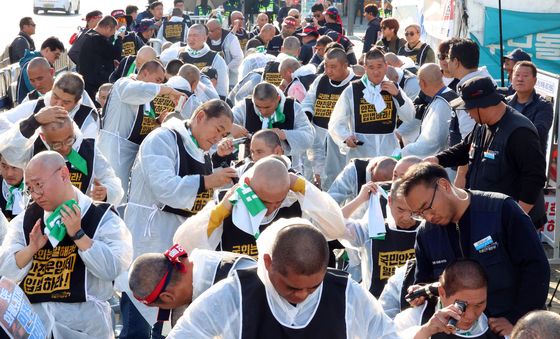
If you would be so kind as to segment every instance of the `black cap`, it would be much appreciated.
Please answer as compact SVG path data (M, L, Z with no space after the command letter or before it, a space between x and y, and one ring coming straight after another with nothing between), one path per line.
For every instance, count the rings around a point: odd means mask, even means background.
M508 59L512 60L516 62L525 61L531 61L531 58L529 54L520 48L517 48L505 56L504 55L504 59Z
M458 109L466 110L474 108L483 108L496 105L503 100L503 96L497 92L492 79L478 76L468 80L463 84L460 87L461 96L450 103L453 108Z

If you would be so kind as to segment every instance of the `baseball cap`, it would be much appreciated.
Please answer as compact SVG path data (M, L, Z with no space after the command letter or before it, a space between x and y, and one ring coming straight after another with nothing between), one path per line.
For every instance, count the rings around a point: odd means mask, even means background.
M117 19L117 18L126 17L126 15L125 11L121 9L116 9L118 10L114 10L111 12L111 16Z
M323 15L339 16L339 12L337 8L333 6L329 7L323 12Z
M512 60L516 62L523 61L531 61L531 58L529 54L522 49L521 48L517 48L508 54L504 56L504 59L508 59Z
M297 35L301 36L305 36L314 35L319 36L318 29L313 25L309 25L304 28L302 33L298 33Z
M150 29L157 29L157 25L156 27L155 22L153 19L142 19L138 25L137 25L135 30L139 33L145 32L146 31Z
M297 26L297 22L295 18L291 16L288 16L284 18L282 25L295 26L293 27Z
M94 10L86 14L86 16L83 20L87 21L91 20L95 18L102 18L102 12L98 10Z
M482 77L478 76L468 80L462 85L460 87L461 96L450 103L453 108L458 109L466 110L474 108L483 108L496 105L503 100L503 96L497 92L493 81L488 77Z

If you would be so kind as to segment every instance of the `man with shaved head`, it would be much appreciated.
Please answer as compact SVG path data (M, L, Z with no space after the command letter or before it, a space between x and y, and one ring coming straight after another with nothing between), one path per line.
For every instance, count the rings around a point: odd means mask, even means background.
M229 75L229 89L233 88L237 82L238 76L238 69L243 60L244 54L239 41L235 35L231 32L222 28L220 21L216 19L210 19L206 24L208 31L208 37L206 42L210 49L220 54L224 59L228 69Z
M38 57L33 59L28 63L27 68L27 72L29 81L31 85L34 89L30 91L22 102L38 99L52 89L54 82L54 69L45 57Z
M167 338L209 338L218 337L226 339L239 338L392 338L397 337L390 319L383 313L377 301L343 272L327 269L329 254L326 235L303 218L279 219L262 233L257 241L259 260L256 268L236 271L233 276L212 288L189 307Z
M130 235L125 225L109 203L95 202L72 185L71 174L62 155L51 150L35 155L26 167L24 177L26 187L34 202L23 213L13 220L0 255L0 271L2 275L19 283L47 330L47 335L62 338L75 338L86 337L105 338L112 337L111 311L108 301L113 294L113 280L129 266L132 252Z
M248 41L245 47L245 52L252 48L256 48L262 45L266 49L269 43L272 39L276 33L276 28L271 24L266 23L254 37ZM260 13L263 14L265 13Z
M22 128L23 123L7 132L12 137L2 152L7 161L15 166L24 168L33 156L43 151L48 150L56 151L65 158L71 181L73 185L96 201L106 201L112 204L119 204L124 194L120 181L116 176L111 166L96 146L96 138L84 138L74 121L64 112L60 117L42 124L34 129L27 125ZM46 114L42 113L37 115L40 121Z
M406 145L401 151L402 156L414 155L423 158L434 155L448 148L449 131L450 129L449 122L453 113L450 103L453 99L457 98L457 94L446 86L443 81L441 70L437 64L431 63L427 63L420 67L418 73L418 77L421 89L428 97L432 98L421 119L421 124L420 133L415 141Z
M31 100L21 104L7 112L3 113L3 117L8 123L0 128L0 138L9 127L20 125L22 128L22 133L28 137L31 137L35 129L41 124L45 123L46 120L37 120L37 115L41 112L50 113L42 116L51 116L68 114L76 123L85 136L93 138L97 136L99 127L98 115L90 98L84 90L84 80L80 74L73 72L63 72L57 76L51 89L49 89L45 95L36 100ZM27 135L25 130L30 131L31 134Z
M327 190L338 174L344 167L346 163L345 158L339 151L337 146L327 132L330 116L341 93L351 81L357 79L351 67L349 67L346 53L341 48L333 48L324 54L325 62L325 73L318 76L311 85L304 100L301 105L302 109L310 119L315 129L316 134L309 158L313 165L314 182L320 187Z
M128 186L131 168L140 144L149 133L161 124L159 117L163 113L161 109L156 109L155 103L156 99L165 96L177 102L183 94L169 86L162 84L165 78L165 70L158 60L151 60L144 63L135 76L124 77L115 82L108 97L104 111L103 127L99 134L99 148L114 169L121 182L124 192L128 192Z
M205 209L182 224L175 234L174 242L180 244L190 252L193 248L218 249L256 256L257 250L255 241L256 237L274 221L280 218L298 217L305 216L315 221L328 238L333 239L343 231L342 216L336 202L325 193L320 191L304 179L288 171L286 164L270 155L258 161L240 180L241 185L233 186L219 203L209 202ZM254 204L258 205L258 211L253 210ZM257 213L252 218L250 213ZM253 204L251 200L259 202ZM232 204L231 200L237 201Z
M195 93L200 93L201 91L197 91L201 76L200 70L196 66L189 64L183 64L180 68L176 76L169 78L166 84L180 92L184 93L187 97L187 98L180 112L182 118L186 119L190 118L192 114L196 109L199 106L205 101L210 99L204 96L201 98Z
M422 158L415 156L404 156L395 164L392 176L392 180L394 181L403 177L408 169L412 166L421 162L422 162Z
M132 75L136 75L144 63L151 60L155 60L157 57L157 53L152 47L148 46L144 46L139 49L137 54L128 56L122 59L119 64L118 68L114 70L111 74L109 78L109 82L114 83L122 77L126 77Z

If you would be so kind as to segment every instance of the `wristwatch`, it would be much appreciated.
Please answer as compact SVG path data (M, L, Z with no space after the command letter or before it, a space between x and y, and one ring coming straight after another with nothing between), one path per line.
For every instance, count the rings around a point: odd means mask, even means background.
M75 241L81 239L85 234L85 232L80 228L75 234L75 235L70 237L71 239L71 240Z

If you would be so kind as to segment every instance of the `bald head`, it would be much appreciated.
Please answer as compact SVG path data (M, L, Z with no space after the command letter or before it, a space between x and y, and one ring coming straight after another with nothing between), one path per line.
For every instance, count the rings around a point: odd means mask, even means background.
M434 63L429 63L421 66L418 72L418 78L420 87L422 91L427 95L431 97L437 94L439 90L445 86L443 82L443 77L440 66Z
M261 33L264 32L271 32L275 33L276 30L273 24L267 23L261 29Z
M38 57L29 61L27 71L34 70L47 70L47 71L51 69L51 66L47 59L43 57Z
M191 64L184 64L179 70L178 75L182 77L188 81L193 91L200 79L200 70L195 66Z
M393 172L397 162L394 158L388 157L380 157L380 159L376 159L375 163L372 167L371 176L371 180L375 182L379 182L390 181L392 178Z
M291 58L286 58L280 63L279 70L280 74L287 72L293 73L294 72L301 67L301 65L297 59Z
M41 131L42 133L46 134L58 131L65 128L72 128L73 130L73 119L68 115L66 115L66 116L62 118L58 118L58 120L57 121L46 123L48 124L41 125Z
M392 180L394 181L403 177L407 170L414 165L419 163L422 162L422 159L416 156L406 156L399 160L394 167Z
M216 19L211 19L207 21L206 25L210 31L211 30L221 26L220 22Z
M281 49L283 53L288 54L293 56L297 56L299 55L299 51L301 47L301 44L298 38L294 36L289 36L284 39Z
M63 166L65 166L65 161L62 155L57 152L51 151L43 151L33 156L27 165L25 170L26 174L33 169L39 169L43 171L50 172Z
M142 65L148 61L157 59L157 52L150 46L145 45L139 49L137 53L136 62L137 68L140 69Z
M386 75L387 77L390 81L398 83L399 81L399 74L396 68L391 66L388 66L387 68Z
M384 55L385 61L388 65L395 67L400 67L404 64L403 63L398 56L394 53L389 52Z
M261 29L259 35L261 39L265 42L269 42L273 38L276 33L276 31L275 27L271 24L267 23Z
M325 271L328 263L329 253L327 242L323 234L313 226L305 224L296 224L285 227L279 231L273 244L271 250L272 265L273 269L285 275L289 274L310 275Z
M207 29L204 25L200 24L193 24L189 29L189 33L192 29L193 32L197 32L199 34L206 36L207 34ZM211 21L210 19L209 22Z
M135 259L131 266L129 276L129 286L134 296L144 298L150 295L167 271L169 266L169 260L161 253L147 253L141 255ZM171 287L179 281L181 274L172 274L168 287ZM163 301L158 297L151 305L155 306L161 303Z
M528 313L517 322L512 331L511 336L512 339L530 339L553 338L557 336L560 332L560 315L552 311L539 310Z
M290 180L288 171L284 163L270 156L262 159L256 162L251 180L251 186L254 190L263 186L265 186L271 189L285 189L290 187Z

